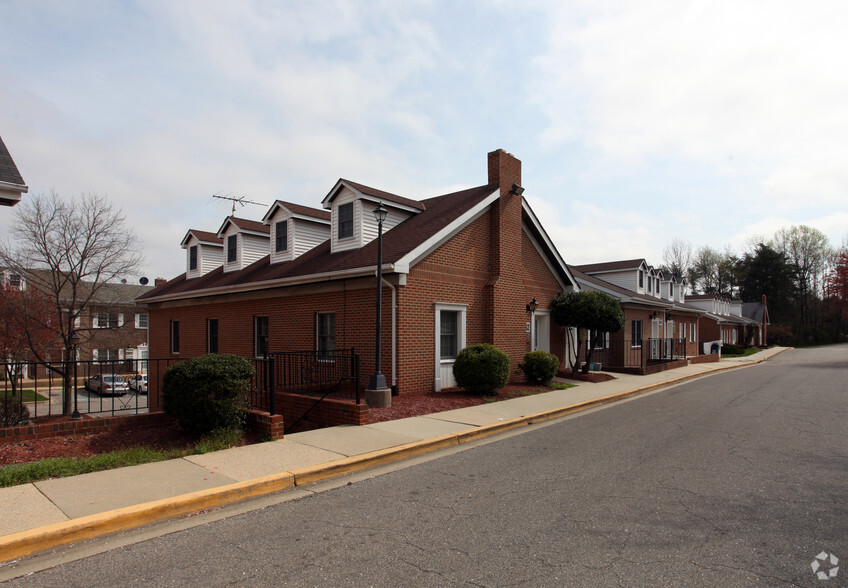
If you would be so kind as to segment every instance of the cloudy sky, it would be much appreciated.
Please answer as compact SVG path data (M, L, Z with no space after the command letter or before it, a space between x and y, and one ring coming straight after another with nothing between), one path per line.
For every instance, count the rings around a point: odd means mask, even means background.
M276 198L316 207L340 176L404 196L423 198L486 183L486 152L502 147L522 160L526 196L567 262L577 264L641 256L658 265L664 248L673 238L744 252L748 238L794 224L814 225L839 245L848 234L848 5L842 1L753 0L469 1L457 0L267 1L165 0L161 1L0 0L0 132L32 193L56 191L67 198L85 192L105 193L124 213L140 238L147 261L140 274L172 278L186 269L180 241L189 227L216 231L231 207L211 194L242 196L265 205L240 208L236 215L259 220ZM0 230L5 236L15 210L0 209Z

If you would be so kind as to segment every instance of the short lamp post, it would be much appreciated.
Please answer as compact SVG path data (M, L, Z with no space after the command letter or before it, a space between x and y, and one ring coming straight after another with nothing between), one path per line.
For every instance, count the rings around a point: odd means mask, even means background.
M73 345L73 387L74 409L70 420L81 420L81 416L78 410L78 383L77 379L78 375L77 369L78 345L80 337L76 331L74 331L70 338Z
M376 328L375 361L375 373L371 376L368 387L365 392L366 403L371 407L381 408L391 406L391 391L387 386L385 377L381 372L381 329L382 307L382 237L383 223L387 215L387 211L380 202L373 212L378 225L377 262Z
M535 351L535 327L536 329L535 320L535 312L538 308L539 304L535 296L531 302L526 305L526 311L531 312L531 326L529 336L530 334L530 347L531 351Z

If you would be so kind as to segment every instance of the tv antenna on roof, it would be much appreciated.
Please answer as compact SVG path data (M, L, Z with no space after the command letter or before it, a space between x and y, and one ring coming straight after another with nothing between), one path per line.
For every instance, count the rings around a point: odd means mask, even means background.
M248 200L246 196L234 197L236 196L229 195L213 194L212 198L232 201L232 214L235 215L236 205L238 202L242 207L248 204L263 206L267 206L265 204Z

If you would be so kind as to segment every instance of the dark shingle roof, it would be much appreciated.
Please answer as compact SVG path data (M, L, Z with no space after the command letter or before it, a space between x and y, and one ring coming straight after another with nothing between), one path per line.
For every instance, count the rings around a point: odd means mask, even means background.
M589 274L595 272L599 272L620 271L630 269L635 269L639 267L643 264L647 265L645 259L641 258L639 259L623 260L619 261L607 262L569 266L571 268L576 269L585 274Z
M228 223L231 223L242 230L256 232L264 234L270 234L270 227L259 221L254 221L233 216L229 216L224 222L219 230L219 234L225 229Z
M285 201L278 201L276 202L283 205L293 213L305 216L313 217L328 221L331 221L331 211L309 207L298 204Z
M387 202L391 202L419 210L425 210L426 206L423 201L418 201L380 190L341 178L337 184L325 200L325 202L331 202L338 192L339 184L343 183L352 187L364 195L370 196L375 199Z
M141 300L195 293L202 296L204 290L215 290L222 288L302 278L306 282L313 276L315 280L328 279L327 274L352 270L371 268L376 265L376 239L358 249L331 253L331 239L327 240L292 261L271 264L269 254L240 271L226 272L220 267L201 277L188 280L184 274L142 296ZM396 263L494 192L498 188L497 184L490 184L424 200L419 203L423 212L413 215L386 232L383 237L383 264Z
M0 137L0 182L18 185L22 187L24 192L27 190L23 179L8 150Z

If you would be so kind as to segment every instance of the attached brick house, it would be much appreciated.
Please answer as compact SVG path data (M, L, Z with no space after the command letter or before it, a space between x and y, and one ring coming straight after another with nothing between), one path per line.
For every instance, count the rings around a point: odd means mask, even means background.
M190 230L182 244L189 250L187 271L139 298L149 308L151 358L195 357L211 351L253 357L267 352L316 350L320 354L353 347L361 356L364 377L374 372L377 238L378 225L372 212L380 203L388 211L383 227L381 370L395 393L427 392L454 386L452 367L456 353L469 344L489 341L510 355L512 377L521 378L517 364L533 347L549 350L564 359L565 335L550 319L550 303L560 293L578 288L573 276L521 193L521 162L501 149L488 154L488 184L419 201L340 179L322 201L323 210L277 201L262 220L265 230L231 216L216 234ZM245 259L246 247L227 248L231 234L265 238L265 254L257 260ZM218 247L225 247L223 264L211 270L199 262ZM539 309L532 313L527 306L535 298Z
M83 282L78 285L76 296L77 301L89 298L85 311L79 314L74 321L74 329L79 337L77 359L85 362L92 361L106 365L120 372L136 371L138 364L132 360L147 359L148 320L147 307L135 303L135 298L153 289L149 286L115 283L103 283L92 296L89 282ZM0 288L18 290L37 289L39 284L50 279L50 273L44 270L32 270L19 274L6 269L0 269ZM43 359L47 361L70 361L56 335L55 347L48 346L43 352ZM21 353L9 359L32 361L36 359L21 342ZM24 366L29 377L44 372L31 372L30 367ZM67 301L72 300L69 288L60 292L67 293ZM0 296L0 303L5 303L4 297Z
M593 349L592 361L602 363L604 370L635 371L645 373L649 365L692 357L699 354L698 340L700 329L700 319L706 314L703 310L688 304L685 292L686 282L650 266L643 258L574 266L569 266L581 289L606 293L618 300L625 315L625 327L617 333L607 333Z

